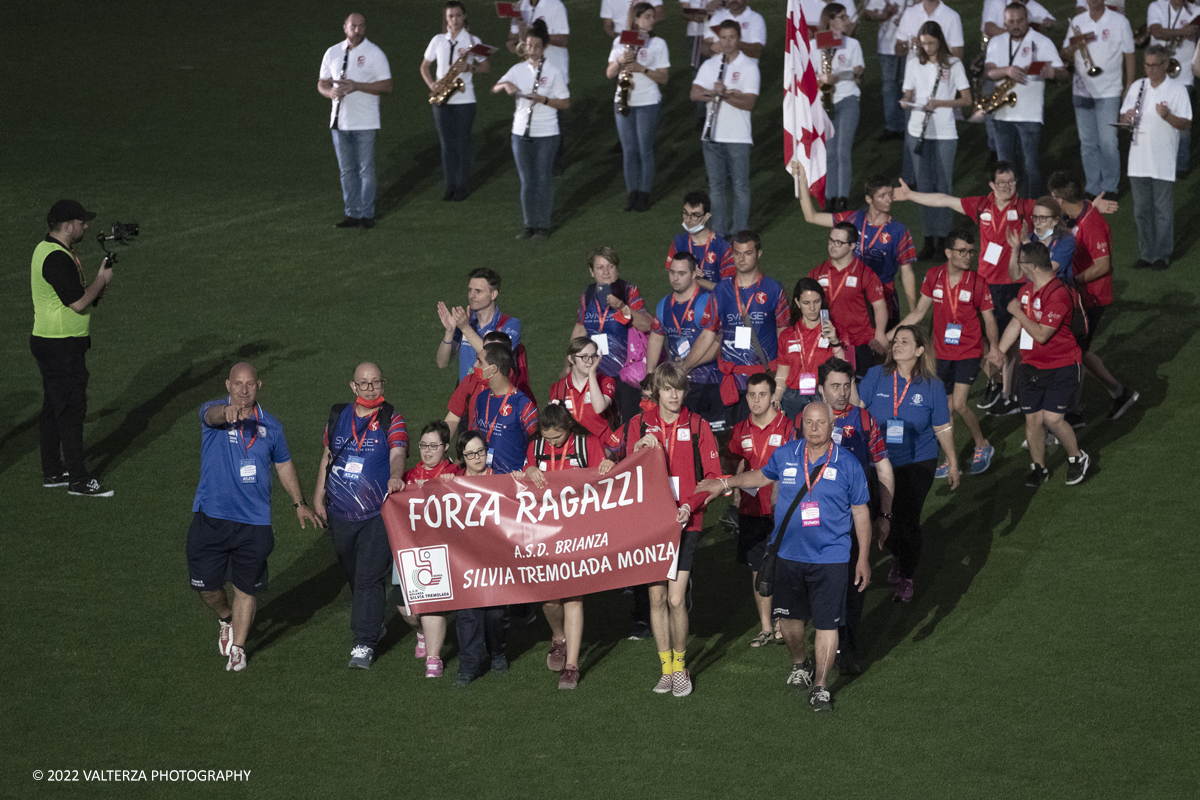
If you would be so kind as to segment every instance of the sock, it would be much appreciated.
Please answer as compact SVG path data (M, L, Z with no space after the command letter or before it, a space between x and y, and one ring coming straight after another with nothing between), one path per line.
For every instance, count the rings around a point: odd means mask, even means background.
M426 666L441 666L442 664L441 659L435 656L426 656Z
M662 666L662 671L664 675L669 675L673 672L672 663L671 651L659 651L658 653Z
M220 621L226 624L232 624L232 613L228 616L223 618L220 618Z
M425 640L424 634L418 631L417 634L417 638L419 642L424 642Z
M1125 388L1122 383L1118 383L1116 390L1109 390L1110 398L1115 399L1121 397L1125 390Z
M672 659L671 670L672 673L685 671L685 652L682 652L671 650Z

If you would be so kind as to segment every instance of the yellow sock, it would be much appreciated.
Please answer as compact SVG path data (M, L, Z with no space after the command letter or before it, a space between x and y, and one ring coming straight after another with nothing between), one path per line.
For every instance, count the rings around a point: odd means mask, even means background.
M685 670L685 652L681 652L672 650L672 658L671 673L682 672Z
M658 653L662 666L663 675L669 675L673 672L672 665L671 651L661 651Z

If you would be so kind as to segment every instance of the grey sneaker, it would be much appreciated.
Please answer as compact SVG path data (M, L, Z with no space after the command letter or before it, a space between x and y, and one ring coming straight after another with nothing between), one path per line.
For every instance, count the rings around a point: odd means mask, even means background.
M807 659L803 664L794 664L786 681L786 685L795 686L801 688L812 686L815 671Z
M673 679L671 674L663 674L651 691L658 694L666 694L672 692Z
M1083 480L1089 465L1089 455L1080 449L1080 455L1076 458L1068 458L1067 474L1066 485L1076 485Z
M357 667L363 669L370 669L374 656L374 648L363 645L357 645L352 649L349 667Z
M831 700L831 694L824 686L814 686L811 691L809 697L809 703L814 712L830 712L833 710Z
M68 494L74 496L97 497L112 497L114 494L114 490L104 488L94 477L86 482L80 482L71 484L68 489Z

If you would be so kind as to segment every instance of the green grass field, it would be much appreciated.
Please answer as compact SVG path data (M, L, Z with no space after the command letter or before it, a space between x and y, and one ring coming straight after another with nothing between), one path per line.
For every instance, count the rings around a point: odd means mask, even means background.
M572 93L566 174L559 180L554 237L540 242L513 241L522 224L508 135L512 101L481 92L475 131L477 190L465 204L442 203L436 139L417 65L440 20L436 0L355 4L392 63L396 92L383 100L378 228L335 231L342 210L325 100L314 91L319 61L351 8L307 2L216 4L42 2L11 8L6 17L6 145L1 152L0 237L6 255L0 321L5 372L0 447L3 579L11 601L3 618L0 797L636 797L841 796L874 797L1195 797L1199 703L1195 664L1197 478L1188 464L1197 444L1197 179L1176 184L1178 259L1167 273L1130 272L1137 245L1128 193L1113 221L1118 301L1107 316L1096 349L1142 399L1119 423L1104 424L1108 398L1095 382L1087 386L1088 425L1080 440L1094 460L1083 485L1064 487L1065 454L1052 450L1050 484L1028 493L1019 417L983 421L999 453L990 473L932 491L926 507L926 549L912 605L891 604L879 569L866 603L866 674L834 683L836 714L817 719L787 686L784 648L748 649L757 622L731 538L710 527L698 557L690 659L698 690L684 701L649 693L659 671L651 642L626 642L626 599L614 594L589 598L580 690L560 693L543 663L546 624L513 630L511 673L482 679L464 693L423 677L406 627L396 618L372 671L348 671L349 597L325 534L299 529L282 492L276 492L277 544L243 674L227 675L214 646L217 624L188 586L183 545L199 468L198 405L220 394L230 364L248 358L261 368L263 404L283 421L307 493L311 494L324 418L361 359L379 362L411 430L442 414L455 375L435 369L436 301L463 302L465 271L484 264L504 273L501 308L524 321L535 385L543 395L561 363L592 246L609 243L622 255L621 272L655 302L668 288L661 267L685 191L705 184L676 3L661 26L675 61L659 135L659 177L650 214L626 214L597 1L570 0ZM116 491L114 500L76 499L38 485L39 376L29 350L28 256L44 232L44 211L65 195L101 212L91 232L116 220L141 222L142 240L122 254L115 281L94 320L87 444L91 464ZM755 131L752 225L763 233L765 270L788 285L825 258L824 232L804 225L783 167L780 124L783 0L754 3L771 25ZM50 786L33 771L67 770L251 769L248 785L74 783ZM854 174L899 173L900 145L874 142L881 121L874 24L861 30L868 63ZM1043 168L1080 167L1068 86L1049 89ZM956 193L985 193L983 128L961 128ZM473 31L499 45L504 31L488 6L472 2ZM969 60L977 50L978 4L961 2ZM101 258L91 237L81 245L89 275ZM918 230L915 207L896 204L895 213ZM513 62L501 51L485 88Z

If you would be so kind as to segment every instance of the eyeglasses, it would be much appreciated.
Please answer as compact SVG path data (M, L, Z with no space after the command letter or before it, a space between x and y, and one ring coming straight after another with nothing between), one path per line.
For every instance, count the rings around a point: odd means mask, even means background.
M700 220L706 215L705 212L690 212L684 211L682 215L683 219L690 220Z
M1031 216L1034 221L1054 221L1058 218L1054 215L1038 215L1034 215Z
M965 257L971 257L977 254L978 250L973 248L969 248L961 249L951 248L951 251L959 254Z
M1016 179L1001 181L997 180L993 182L995 186L1003 188L1014 188L1016 185Z
M371 381L357 382L354 385L361 390L366 390L378 388L382 388L386 381L383 379L375 379Z
M1166 62L1160 61L1152 62L1148 61L1144 61L1144 65L1147 69L1152 68L1162 68L1166 66Z
M441 443L433 444L423 443L419 443L418 446L419 450L424 451L435 451L440 448L444 448L448 445Z
M483 458L486 456L487 450L485 448L466 452L465 451L462 455L464 459L469 459L473 460Z
M848 241L838 240L831 238L828 239L829 244L837 246L849 246L852 244Z
M595 354L587 355L579 354L574 357L582 361L594 361L600 358L600 354Z

